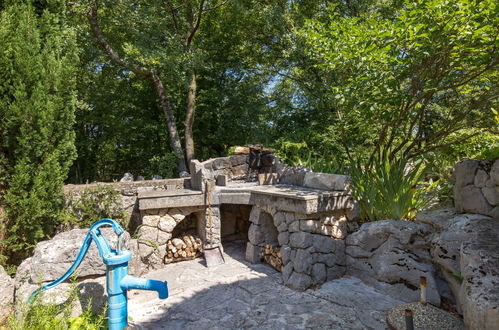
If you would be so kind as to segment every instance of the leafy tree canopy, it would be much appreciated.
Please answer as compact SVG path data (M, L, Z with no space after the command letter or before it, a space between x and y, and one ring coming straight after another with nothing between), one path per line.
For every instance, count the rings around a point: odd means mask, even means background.
M407 156L419 155L484 132L498 125L492 109L497 108L497 68L499 60L496 54L498 44L497 5L495 1L455 1L432 0L407 2L393 18L385 18L378 14L367 14L356 17L345 17L333 9L325 21L310 20L301 33L306 42L307 55L314 59L314 68L325 77L327 98L330 102L336 125L341 131L344 146L351 158L355 156L361 157L363 148L368 150L368 162L381 153L388 153L392 159L398 152ZM471 132L466 129L471 127L479 128Z

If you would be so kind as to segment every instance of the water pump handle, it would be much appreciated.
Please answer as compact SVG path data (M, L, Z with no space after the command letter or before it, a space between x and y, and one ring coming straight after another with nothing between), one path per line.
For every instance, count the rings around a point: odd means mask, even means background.
M124 230L117 222L111 219L105 218L98 221L92 226L90 230L90 234L95 242L97 246L100 256L103 258L104 262L112 255L121 254L123 244ZM111 226L118 237L117 246L116 250L111 248L108 241L101 233L100 228L106 226Z

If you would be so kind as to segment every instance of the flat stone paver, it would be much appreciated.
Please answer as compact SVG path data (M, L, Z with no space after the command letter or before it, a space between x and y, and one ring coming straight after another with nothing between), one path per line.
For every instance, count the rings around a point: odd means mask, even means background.
M163 269L151 272L143 277L168 281L170 297L164 300L159 300L155 292L129 291L129 303L130 329L280 329L386 329L386 313L393 307L403 303L364 284L357 278L343 278L325 283L319 289L297 292L282 285L281 274L265 264L252 265L244 261L244 248L242 244L227 244L224 256L227 263L207 269L202 258L168 265Z

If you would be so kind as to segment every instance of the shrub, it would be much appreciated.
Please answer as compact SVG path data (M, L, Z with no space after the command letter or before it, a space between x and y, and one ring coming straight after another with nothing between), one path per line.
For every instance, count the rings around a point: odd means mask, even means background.
M172 178L176 176L177 170L177 158L175 153L171 152L161 156L155 156L149 159L149 167L150 165L149 171L144 174L151 176L155 175L159 175L165 178Z
M63 201L62 186L75 155L73 123L74 119L75 89L75 68L78 62L74 30L68 27L65 17L66 9L64 1L39 2L34 6L31 1L6 1L0 14L0 38L1 42L0 61L0 204L5 212L3 235L0 245L0 255L6 256L9 263L17 264L30 253L37 242L48 238L53 232L59 221L59 216L64 205Z
M374 160L372 167L367 169L357 166L352 168L351 172L353 183L353 195L360 205L363 219L367 221L373 221L385 219L413 219L417 211L426 206L431 200L431 196L429 193L435 186L437 182L421 182L425 170L425 166L423 162L412 164L407 159L401 158L391 161L387 158Z
M125 228L128 226L128 216L122 206L122 197L120 193L110 186L101 186L93 188L86 188L81 191L67 194L66 201L66 208L65 215L62 222L63 229L67 229L76 227L83 228L88 228L96 221L103 218L112 218Z
M277 155L281 161L292 166L304 166L316 172L340 174L345 172L344 166L338 162L336 158L331 153L325 152L321 154L310 150L306 142L297 143L283 140L277 140Z

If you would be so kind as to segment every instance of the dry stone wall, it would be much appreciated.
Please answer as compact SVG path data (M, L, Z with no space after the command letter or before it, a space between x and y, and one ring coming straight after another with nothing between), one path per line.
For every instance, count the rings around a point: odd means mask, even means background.
M185 207L181 208L177 208L150 210L146 211L142 219L142 224L138 230L134 248L135 248L140 258L141 268L141 274L150 270L160 268L164 265L167 243L170 239L175 238L173 234L178 225L190 219L195 219L196 230L198 233L203 230L205 209L204 207ZM218 217L216 218L215 225L219 225Z
M115 209L120 209L124 210L132 227L136 227L141 221L141 216L138 204L138 195L140 192L151 191L157 191L178 190L190 187L190 180L185 178L178 179L172 179L150 180L138 181L98 183L74 185L72 184L64 186L64 192L66 196L70 196L73 198L77 198L84 190L97 190L102 187L109 187L117 191L121 196L117 201L118 205L112 207Z
M494 218L499 219L499 158L493 162L472 159L468 159L457 163L455 166L455 176L454 195L456 211L460 213L473 213L486 215Z
M346 267L345 252L345 239L348 233L356 228L356 223L348 221L344 210L338 210L321 214L313 214L309 215L290 212L280 211L272 205L254 205L250 215L250 224L246 254L246 259L253 263L260 262L262 252L266 244L277 246L280 250L283 266L283 280L286 285L295 289L303 290L315 284L321 284L329 280L341 277L345 272ZM268 234L274 230L278 239L274 241ZM270 224L267 219L271 219Z
M204 190L203 181L206 180L220 180L219 177L224 177L228 180L246 179L249 171L248 159L248 155L233 155L233 156L214 158L200 163L198 160L192 160L190 164L191 180L191 185L193 189L200 190Z

